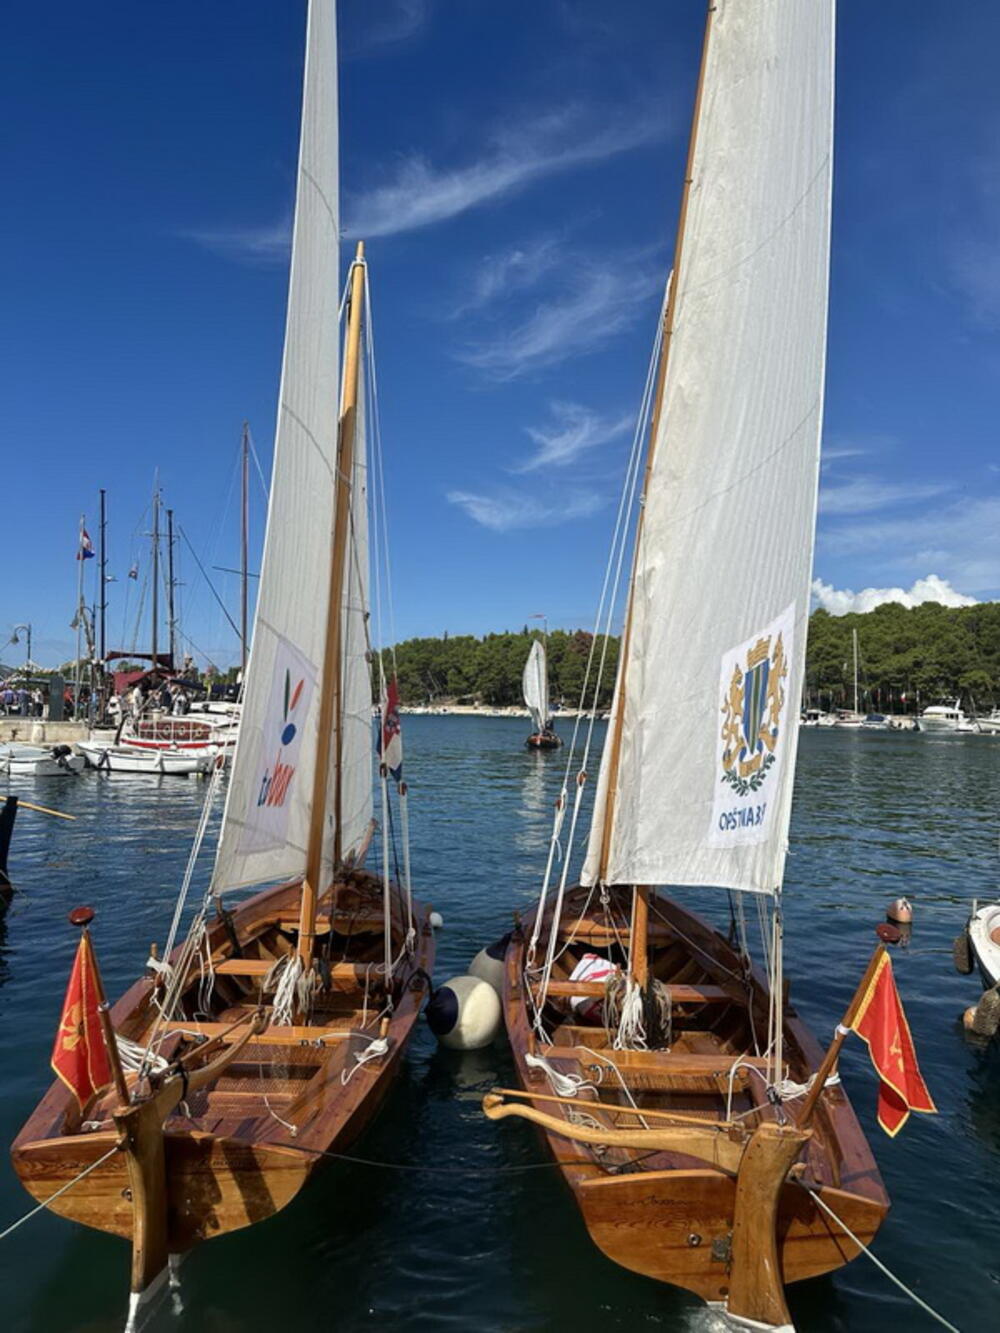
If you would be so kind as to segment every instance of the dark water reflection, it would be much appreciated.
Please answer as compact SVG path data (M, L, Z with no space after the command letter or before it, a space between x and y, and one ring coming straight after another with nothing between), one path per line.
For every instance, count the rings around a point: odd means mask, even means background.
M965 1332L1000 1328L1000 1049L970 1046L957 1018L975 995L975 981L953 974L947 952L970 897L997 894L1000 740L815 731L804 733L786 894L787 964L797 1005L825 1041L855 984L888 901L904 891L915 903L916 924L910 950L895 955L897 976L938 1117L916 1117L891 1141L874 1124L875 1085L857 1043L844 1055L845 1080L874 1147L895 1206L876 1246L883 1259ZM483 1169L544 1161L527 1128L487 1122L478 1109L483 1091L513 1078L506 1048L461 1054L440 1051L422 1026L389 1102L355 1153L403 1167L422 1162L446 1169L437 1174L332 1162L290 1208L269 1222L204 1246L183 1265L184 1314L160 1307L148 1325L152 1333L229 1333L322 1329L593 1331L655 1329L712 1332L718 1324L696 1301L611 1265L589 1242L568 1194L548 1167L502 1174ZM10 861L19 892L0 937L0 1136L8 1144L49 1081L48 1059L74 942L64 914L82 900L98 908L95 935L109 991L118 994L144 964L150 940L163 941L204 790L197 781L87 777L24 785L22 794L80 815L72 825L21 812ZM448 716L407 718L408 774L413 794L414 874L422 895L443 912L437 979L464 972L473 953L508 927L513 909L528 907L537 889L563 757L523 751L523 722ZM112 1332L121 1328L128 1269L127 1245L43 1214L0 1245L3 1330ZM792 1310L801 1333L933 1327L862 1258L835 1277L793 1289ZM0 1229L29 1203L5 1161L0 1168Z

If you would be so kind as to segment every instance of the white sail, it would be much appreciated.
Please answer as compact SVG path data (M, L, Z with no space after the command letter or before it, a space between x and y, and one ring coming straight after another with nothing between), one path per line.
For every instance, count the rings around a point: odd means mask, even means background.
M240 729L214 874L218 890L299 875L304 871L316 753L319 685L326 631L327 572L330 568L339 405L339 235L336 13L334 0L311 0L308 18L301 130L287 315L267 531Z
M373 698L368 629L369 575L366 401L364 367L366 358L362 354L359 364L358 398L355 423L354 458L351 481L351 519L346 551L342 627L343 708L343 737L341 755L343 789L340 802L342 855L349 860L367 838L373 813L372 770L374 749L372 712ZM336 772L335 754L329 781L330 801L335 801Z
M522 685L524 701L531 714L533 725L536 732L542 732L549 719L548 686L545 648L541 640L536 639L533 643L523 671Z
M606 743L583 882L707 885L771 892L781 884L789 822L808 613L823 398L830 219L833 92L833 0L717 0L710 32L663 400L633 573L630 639L616 698L622 741L606 848L605 827L614 746Z

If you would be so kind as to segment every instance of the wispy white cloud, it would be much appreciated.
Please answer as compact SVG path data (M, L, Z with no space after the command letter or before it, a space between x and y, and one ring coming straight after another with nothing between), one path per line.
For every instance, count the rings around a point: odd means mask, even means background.
M558 503L547 504L534 495L512 489L502 489L489 494L452 491L447 494L448 501L462 508L468 516L481 525L497 532L567 521L591 515L601 508L604 502L601 496L593 492L579 491L560 496Z
M932 573L925 577L916 580L908 590L898 587L869 587L857 592L847 589L839 590L819 579L813 581L812 590L817 603L832 615L842 615L853 612L868 612L883 604L896 603L909 608L928 602L936 602L949 607L977 605L977 599L959 592L953 588L949 581Z
M273 223L257 226L184 229L177 234L184 239L189 240L227 259L245 263L264 265L286 263L290 254L292 226L291 215L287 215Z
M439 223L485 203L504 197L541 178L624 153L663 136L666 115L632 109L601 115L571 105L496 132L484 153L474 162L452 168L432 165L420 155L402 158L388 179L353 198L348 209L347 235L370 238L391 235Z
M949 228L949 249L944 259L952 284L964 301L972 318L977 324L995 329L1000 326L1000 186L998 180L1000 153L995 146L997 126L993 124L990 150L973 158L967 174L966 188L962 192L963 206L960 223Z
M952 488L946 483L897 482L868 477L859 477L832 485L825 485L820 491L820 512L824 515L849 515L875 511L893 506L915 503L938 496Z
M475 344L468 345L457 352L458 359L497 380L508 380L581 354L592 352L632 324L662 281L662 275L640 264L627 268L617 261L614 266L578 265L573 270L563 290L539 305L527 318Z
M954 585L966 587L981 593L1000 589L1000 543L996 542L1000 526L1000 496L993 495L971 500L964 498L927 507L926 511L903 515L872 516L845 523L825 525L820 534L820 547L825 557L863 557L866 563L893 578L912 578L928 568L933 568Z
M534 286L561 263L562 237L550 235L496 254L485 256L478 264L461 296L448 313L448 318L456 319L489 306L498 299L523 291Z
M604 417L590 408L576 403L556 401L549 406L555 424L544 429L533 427L526 428L527 433L537 446L535 453L512 470L519 472L528 472L547 466L563 467L577 459L582 453L625 435L633 429L634 419L628 415L617 417Z
M348 55L361 55L385 46L398 44L415 35L425 24L429 15L429 0L381 0L377 8L370 0L363 0L361 7L364 16L354 40L348 47Z

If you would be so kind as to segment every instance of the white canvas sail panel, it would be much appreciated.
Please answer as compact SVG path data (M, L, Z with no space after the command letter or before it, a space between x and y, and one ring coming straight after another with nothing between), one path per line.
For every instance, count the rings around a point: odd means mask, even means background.
M542 732L549 719L547 669L545 649L541 641L536 639L533 643L523 671L522 684L524 701L531 714L533 725L536 732Z
M295 653L304 674L318 680L325 636L326 579L330 564L339 397L339 237L336 20L334 0L311 0L308 16L302 114L288 302L268 521L242 716L214 874L218 890L299 875L304 869L316 756L319 689L310 691L309 707L298 723L296 774L289 787L282 816L284 840L263 845L257 804L262 776L273 752L275 682L282 679L284 654Z
M373 813L372 770L374 752L373 697L368 625L369 573L366 402L364 370L365 356L360 357L350 502L350 527L347 538L342 614L343 735L341 753L343 787L340 802L342 855L349 860L367 838ZM329 781L329 798L332 809L336 791L336 768L332 766ZM332 859L330 849L325 849L324 864L330 866Z
M633 573L630 638L616 698L622 745L605 841L612 745L606 744L583 880L649 884L712 885L770 892L782 879L795 764L796 700L800 697L809 599L823 398L831 192L834 0L717 0L708 40L704 83L660 418ZM767 813L759 838L717 838L717 804L728 786L718 756L726 700L720 698L720 661L789 613L781 764L767 773Z

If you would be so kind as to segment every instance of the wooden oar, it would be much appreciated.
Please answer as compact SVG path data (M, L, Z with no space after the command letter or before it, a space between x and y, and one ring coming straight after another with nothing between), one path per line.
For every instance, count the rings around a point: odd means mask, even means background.
M71 821L75 820L77 816L57 811L25 800L19 797L18 802L19 806L34 811Z

